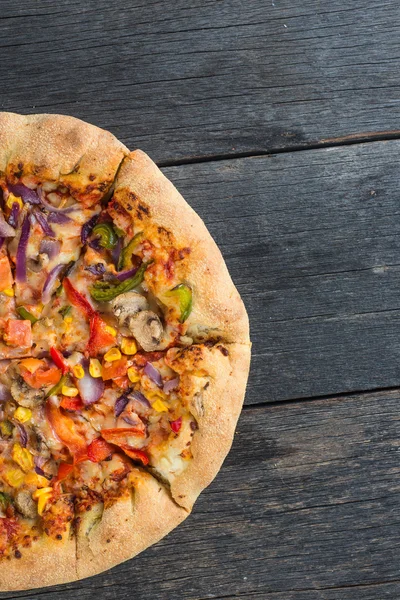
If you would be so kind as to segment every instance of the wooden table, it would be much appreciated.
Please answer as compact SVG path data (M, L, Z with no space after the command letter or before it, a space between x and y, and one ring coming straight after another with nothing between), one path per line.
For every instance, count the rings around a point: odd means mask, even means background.
M1 594L0 598L107 600L201 600L210 599L273 600L377 600L399 598L400 470L400 7L398 0L301 0L158 0L107 1L2 0L0 7L0 109L21 112L56 112L71 114L111 130L131 148L140 147L151 154L204 219L221 248L250 314L254 352L246 401L232 451L218 477L198 501L192 516L168 537L133 560L95 578L60 587L16 594Z

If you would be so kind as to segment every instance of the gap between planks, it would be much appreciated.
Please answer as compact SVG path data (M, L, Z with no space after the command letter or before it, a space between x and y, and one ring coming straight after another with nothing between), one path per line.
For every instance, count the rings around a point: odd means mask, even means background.
M269 150L263 151L236 152L186 158L175 160L173 159L156 162L160 168L175 167L187 165L228 160L269 156L279 154L287 154L297 152L355 145L362 143L367 143L387 141L400 139L400 130L394 130L392 131L368 132L362 133L350 134L336 138L330 138L322 139L318 142L311 144L306 143L292 146L289 148L273 148Z

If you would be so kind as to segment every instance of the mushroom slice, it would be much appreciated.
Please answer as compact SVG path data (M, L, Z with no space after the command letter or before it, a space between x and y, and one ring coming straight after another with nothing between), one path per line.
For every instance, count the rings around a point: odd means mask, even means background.
M150 352L159 349L159 345L164 335L164 330L160 319L153 311L147 310L142 310L130 318L128 324L129 330L146 352Z
M127 292L116 297L111 303L114 314L117 318L120 326L127 326L131 317L141 311L148 309L149 305L145 297L136 292Z
M20 405L27 408L33 408L38 405L44 400L45 394L42 390L32 388L25 383L21 376L17 376L17 377L13 382L10 389L13 399Z
M32 498L30 492L22 490L17 493L15 497L15 505L18 511L24 516L28 518L34 519L37 515L37 509L36 504Z

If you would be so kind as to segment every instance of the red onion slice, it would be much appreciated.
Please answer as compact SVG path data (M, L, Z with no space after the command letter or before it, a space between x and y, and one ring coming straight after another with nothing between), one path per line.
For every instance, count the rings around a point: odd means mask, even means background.
M11 225L7 223L2 212L0 212L0 236L6 238L15 237L16 233L14 229Z
M46 200L45 195L45 194L42 189L38 188L38 193L40 198L40 202L49 212L62 213L66 214L76 210L80 207L78 203L75 204L71 206L62 208L55 207Z
M36 218L45 235L55 238L55 234L51 227L49 225L44 214L37 208L33 210L35 218Z
M161 375L159 371L149 362L147 362L145 367L144 368L144 372L149 378L149 379L159 387L163 387L163 383Z
M20 422L14 421L15 424L18 429L20 437L21 446L26 447L28 440L28 436L26 431L22 424L18 423Z
M16 228L18 224L18 219L20 212L20 207L18 203L14 202L12 205L11 211L8 220L9 225L14 228Z
M150 403L144 395L140 392L138 392L134 391L129 394L129 398L137 401L141 404L147 408L151 408L151 404Z
M16 256L16 280L19 282L25 282L27 277L27 259L26 254L27 248L30 232L30 228L31 224L29 215L26 215L22 224L20 240L19 241Z
M85 244L95 225L98 219L98 215L95 215L89 219L82 227L81 232L81 240L82 244Z
M87 267L85 267L85 271L87 271L93 274L98 276L104 274L106 270L105 267L106 266L102 263L96 263L95 265L91 265Z
M138 267L136 267L129 270L120 272L121 273L116 273L115 276L118 280L122 282L129 278L134 276L136 273L138 269Z
M98 401L102 396L104 392L105 386L104 381L100 378L93 378L90 374L88 369L89 365L89 361L86 359L82 359L81 364L85 373L83 379L76 379L76 385L79 391L82 400L85 406L88 406Z
M65 266L64 264L60 264L53 268L48 275L43 288L42 295L42 302L46 305L50 300L51 295L54 285L54 284L62 270L63 270Z
M119 417L121 413L122 413L129 401L129 398L124 394L123 394L116 400L114 408L115 416Z
M119 237L115 246L112 250L111 253L111 257L115 267L118 268L118 264L119 262L120 256L123 246L123 241L122 237Z
M73 220L65 214L63 213L51 212L47 219L48 223L61 224L66 224L72 222Z
M0 402L4 402L11 399L11 394L9 390L5 385L0 383Z
M8 183L8 189L16 196L21 197L24 203L39 204L40 200L38 195L36 191L29 188L23 184L17 184L13 185Z
M50 260L54 259L60 253L61 244L58 240L50 239L43 239L40 244L39 251L40 254L47 254Z
M165 382L163 386L163 392L167 394L168 394L172 391L178 387L179 383L179 378L177 377L178 378L174 378Z

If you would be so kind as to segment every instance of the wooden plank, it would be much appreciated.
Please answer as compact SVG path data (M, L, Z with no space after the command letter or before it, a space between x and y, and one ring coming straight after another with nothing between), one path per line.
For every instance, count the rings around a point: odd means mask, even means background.
M342 138L346 141L360 136L399 135L400 107L399 103L400 85L397 74L400 68L399 4L397 0L359 0L344 6L341 0L322 1L318 0L254 0L244 3L240 0L181 0L166 2L136 0L132 2L97 0L63 2L26 0L22 3L2 0L0 20L0 76L3 83L0 106L4 110L27 112L58 112L75 115L110 129L131 147L142 147L158 161L179 160L219 154L253 153L302 146Z
M133 560L93 579L39 593L3 594L0 599L13 598L72 600L78 593L80 599L127 600L133 597L141 600L181 598L187 600L202 600L208 598L243 598L247 600L299 600L398 599L400 588L398 562L400 542L400 482L399 475L400 421L399 416L400 390L331 400L284 404L245 410L240 421L233 449L216 481L200 498L191 517L166 539Z
M248 404L396 386L400 386L400 277L399 140L228 161L221 161L170 168L164 170L203 218L220 246L249 311L254 346L253 365L247 397Z

